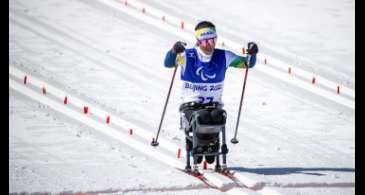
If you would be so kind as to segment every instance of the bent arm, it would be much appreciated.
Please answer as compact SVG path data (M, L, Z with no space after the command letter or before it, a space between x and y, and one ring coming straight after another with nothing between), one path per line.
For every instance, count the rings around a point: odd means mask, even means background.
M247 67L247 63L248 57L245 57L237 55L232 52L228 51L226 51L226 64L227 68L230 67L241 68L245 68ZM256 55L251 55L249 65L248 67L251 68L255 66L256 62Z

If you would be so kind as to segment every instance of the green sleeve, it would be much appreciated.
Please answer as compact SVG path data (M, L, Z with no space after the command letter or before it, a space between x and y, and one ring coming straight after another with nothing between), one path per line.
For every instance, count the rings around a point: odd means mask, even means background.
M247 58L248 57L236 56L228 65L229 67L242 68L246 68Z
M242 68L246 68L247 66L248 57L247 56L243 56L237 55L230 51L226 50L225 51L226 65L227 69L229 67ZM250 58L250 60L248 68L251 68L255 66L256 62L256 55L251 55Z

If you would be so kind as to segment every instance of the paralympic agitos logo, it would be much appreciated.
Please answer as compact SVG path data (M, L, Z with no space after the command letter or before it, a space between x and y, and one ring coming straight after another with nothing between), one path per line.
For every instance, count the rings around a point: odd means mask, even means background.
M213 75L209 75L205 73L204 74L203 67L204 66L200 66L196 71L195 73L197 76L201 76L200 77L203 81L207 81L209 79L214 79L216 76L215 72Z

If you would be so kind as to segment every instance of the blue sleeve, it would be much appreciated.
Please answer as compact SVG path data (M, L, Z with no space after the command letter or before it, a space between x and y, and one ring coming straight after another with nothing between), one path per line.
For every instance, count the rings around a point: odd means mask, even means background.
M172 50L169 50L166 55L165 58L164 62L164 66L168 68L175 67L175 63L177 55L177 54L172 52Z

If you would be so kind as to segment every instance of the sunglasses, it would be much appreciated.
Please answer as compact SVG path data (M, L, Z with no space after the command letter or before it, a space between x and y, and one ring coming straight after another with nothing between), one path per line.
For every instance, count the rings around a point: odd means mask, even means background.
M201 40L198 41L200 45L203 45L201 46L205 47L208 45L206 44L213 45L216 43L217 38L215 38L217 37L213 38Z

